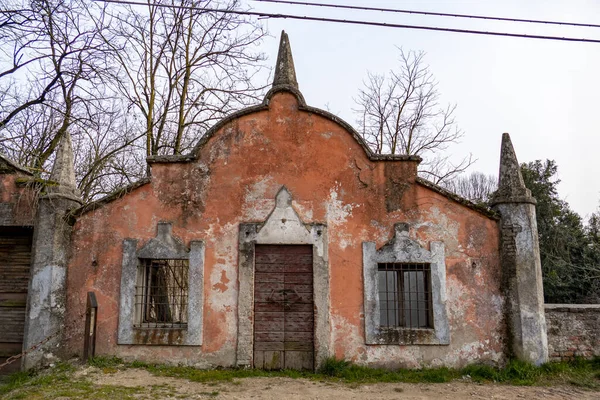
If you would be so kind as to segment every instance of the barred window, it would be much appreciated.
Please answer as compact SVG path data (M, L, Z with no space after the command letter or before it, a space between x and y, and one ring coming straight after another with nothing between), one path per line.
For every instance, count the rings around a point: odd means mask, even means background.
M430 264L422 263L379 263L378 268L378 278L380 313L380 325L384 327L433 328L430 270Z
M189 264L188 260L167 259L163 260L155 259L142 259L138 271L138 277L136 289L136 321L135 326L149 328L186 328L188 319L188 282Z

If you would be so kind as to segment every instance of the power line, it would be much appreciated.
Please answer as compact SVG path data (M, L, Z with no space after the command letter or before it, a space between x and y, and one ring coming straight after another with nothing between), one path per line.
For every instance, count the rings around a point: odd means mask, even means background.
M375 11L395 13L411 14L433 16L463 18L489 20L512 22L516 22L540 24L569 26L595 28L600 28L600 24L594 24L571 22L554 21L544 20L525 19L477 15L462 14L444 13L410 10L383 8L360 6L355 6L336 4L329 4L309 2L292 1L282 0L250 0L256 2L261 2L294 5L319 7L368 11Z
M342 19L319 17L294 15L290 14L270 13L254 11L247 11L205 8L192 6L186 6L139 2L122 0L92 0L98 2L128 5L162 7L228 14L254 16L266 18L283 19L291 19L324 22L395 28L404 29L425 30L443 32L470 34L506 37L561 41L591 43L600 43L600 39L595 39L538 35L534 35L514 33L475 30L451 28L400 24L395 24L371 21Z

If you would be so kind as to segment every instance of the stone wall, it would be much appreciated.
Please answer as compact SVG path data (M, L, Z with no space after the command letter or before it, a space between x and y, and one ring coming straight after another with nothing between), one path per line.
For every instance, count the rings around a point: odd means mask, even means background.
M578 356L588 358L595 356L600 356L600 305L545 304L545 311L547 326L549 354L551 360L562 360L572 358Z

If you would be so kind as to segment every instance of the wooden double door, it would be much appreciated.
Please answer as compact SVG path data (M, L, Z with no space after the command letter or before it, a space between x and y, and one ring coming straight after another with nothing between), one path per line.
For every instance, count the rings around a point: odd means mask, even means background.
M266 369L314 369L314 323L312 246L298 245L256 245L255 250L254 320L254 367Z

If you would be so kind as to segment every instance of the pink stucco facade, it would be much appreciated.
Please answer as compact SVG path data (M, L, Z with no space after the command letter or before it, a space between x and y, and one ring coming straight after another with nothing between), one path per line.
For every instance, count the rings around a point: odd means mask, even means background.
M348 127L331 116L307 108L294 92L282 90L272 94L265 105L240 114L217 125L190 160L153 162L150 181L122 195L86 208L77 218L72 235L71 254L67 269L66 346L68 354L82 354L83 324L73 324L84 311L88 291L95 292L99 304L96 353L132 359L189 364L203 367L236 365L236 348L238 340L239 228L240 223L263 223L274 210L277 192L285 186L292 197L292 206L304 224L317 223L327 226L327 251L329 288L328 331L327 336L329 355L367 365L412 367L444 365L457 367L474 362L498 363L504 361L506 336L501 287L498 219L416 178L417 161L412 159L374 160ZM158 222L171 222L174 235L187 245L193 240L205 242L202 340L201 346L163 345L119 345L117 338L124 239L137 239L139 248L155 237ZM409 237L428 250L430 241L443 242L445 251L447 316L450 329L450 345L367 345L365 340L363 264L362 242L375 242L378 249L392 238L394 225L400 222L409 224Z

